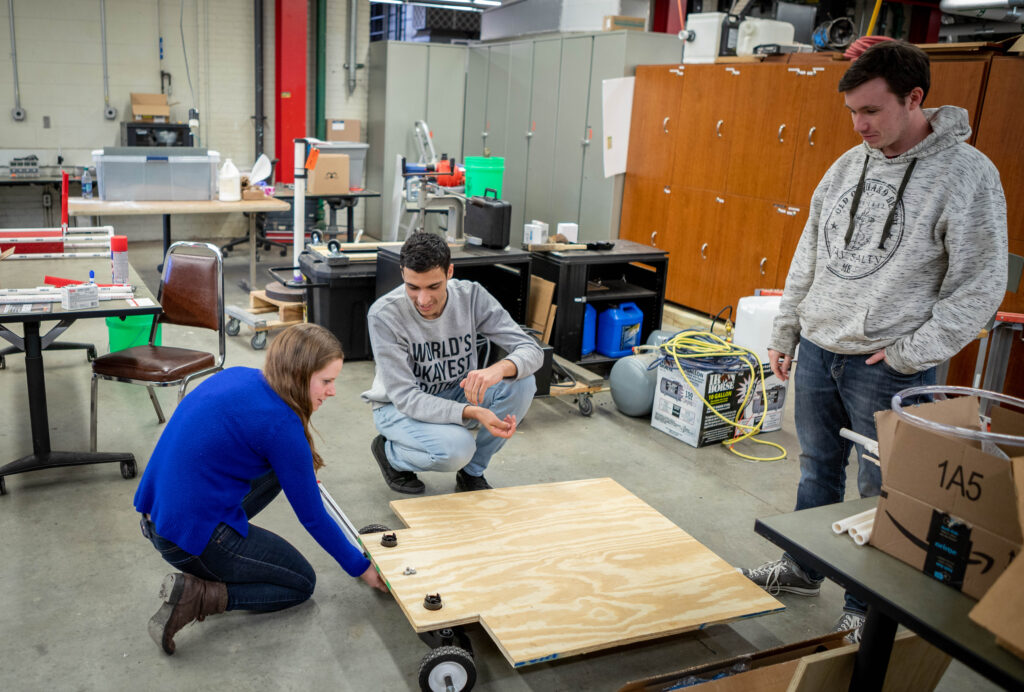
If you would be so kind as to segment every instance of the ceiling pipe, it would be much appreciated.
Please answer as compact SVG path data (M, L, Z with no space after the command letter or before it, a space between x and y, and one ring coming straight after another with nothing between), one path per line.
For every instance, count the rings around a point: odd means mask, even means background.
M103 75L104 105L105 103L104 116L106 120L114 120L117 116L117 109L110 105L109 88L109 78L107 52L107 38L106 23L105 0L100 0L100 11L101 31L102 53Z
M254 91L255 95L254 114L255 139L254 144L255 153L254 160L264 153L265 120L264 83L264 0L254 0Z
M979 19L983 19L995 21L1008 21L1015 22L1024 21L1024 0L941 0L939 8L943 13L961 15Z
M348 0L348 59L345 66L348 75L347 82L349 96L355 91L357 83L356 76L356 70L361 66L357 64L357 30L358 4L357 0Z
M15 107L11 111L12 118L16 121L24 121L26 117L26 111L21 107L20 98L20 91L17 64L17 57L15 35L13 0L8 0L11 53L13 66L14 88Z

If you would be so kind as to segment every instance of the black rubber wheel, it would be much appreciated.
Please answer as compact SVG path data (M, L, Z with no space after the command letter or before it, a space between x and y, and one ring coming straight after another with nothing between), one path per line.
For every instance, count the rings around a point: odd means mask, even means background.
M316 231L312 231L310 234L310 243L315 245L321 243L322 237L320 233Z
M97 357L97 350L93 347L87 348L87 362L93 362Z
M593 411L593 404L590 396L582 396L578 398L577 404L579 411L583 416L588 417L592 415Z
M251 345L254 350L261 350L265 348L267 344L267 333L261 331L254 334L251 340Z
M336 252L340 252L341 248L340 242L332 238L327 244L328 251L332 252L332 253Z
M0 370L5 369L6 369L6 363L5 358L4 356L0 356Z
M386 532L390 530L386 525L378 524L369 524L359 529L358 533L362 535Z
M425 692L444 692L450 688L458 692L466 692L474 687L476 679L476 669L472 656L462 648L454 646L443 646L429 652L421 661L418 677L421 690Z
M235 336L239 334L240 328L240 321L234 317L228 319L225 328L226 333L230 336Z
M122 477L127 480L135 477L137 472L136 464L133 460L129 462L120 462L120 468Z
M4 477L0 476L0 496L1 496L6 494L6 486L5 482Z

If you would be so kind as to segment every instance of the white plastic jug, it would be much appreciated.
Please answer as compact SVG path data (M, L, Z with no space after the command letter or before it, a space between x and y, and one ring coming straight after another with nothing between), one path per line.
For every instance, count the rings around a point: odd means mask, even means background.
M229 157L223 165L219 174L219 197L220 201L239 201L241 198L240 181L240 175L238 170Z

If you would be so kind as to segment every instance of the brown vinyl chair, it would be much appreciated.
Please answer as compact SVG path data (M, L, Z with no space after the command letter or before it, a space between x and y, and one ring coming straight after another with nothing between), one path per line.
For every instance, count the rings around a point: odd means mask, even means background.
M158 297L163 312L153 318L148 345L133 347L101 356L92 362L90 422L90 449L95 452L97 447L98 381L104 379L146 386L160 424L165 423L165 418L155 393L154 387L178 386L178 403L184 397L187 387L193 380L217 372L223 368L226 352L223 265L220 250L210 243L177 242L170 246L164 261ZM219 354L178 347L155 345L158 325L163 323L207 329L218 332Z

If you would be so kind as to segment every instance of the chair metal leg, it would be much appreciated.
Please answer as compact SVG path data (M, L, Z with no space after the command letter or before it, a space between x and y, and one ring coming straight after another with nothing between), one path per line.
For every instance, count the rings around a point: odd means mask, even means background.
M97 409L98 401L98 384L99 378L93 375L91 382L90 417L90 452L96 453L97 449L97 421L98 413Z
M155 388L151 386L147 386L147 390L157 415L159 424L164 424L166 421L159 402L155 393Z

